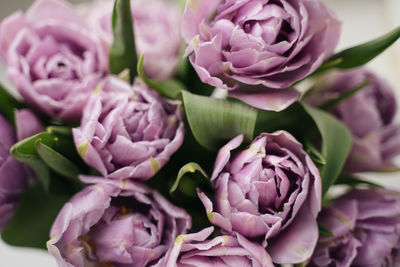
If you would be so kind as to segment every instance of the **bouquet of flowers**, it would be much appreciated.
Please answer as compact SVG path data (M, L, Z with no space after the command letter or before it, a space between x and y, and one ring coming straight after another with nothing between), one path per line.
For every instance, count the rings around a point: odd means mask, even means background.
M36 0L26 13L15 12L0 23L0 56L5 65L9 81L17 91L0 86L0 228L2 240L12 245L47 249L55 258L59 266L186 266L280 266L290 264L298 266L400 266L400 193L362 179L357 173L368 171L398 171L393 159L400 154L400 125L393 122L397 106L392 87L363 66L400 38L400 27L372 41L335 53L341 26L335 14L319 0L131 0L99 1L73 6L62 0ZM342 190L335 195L330 192L339 185Z

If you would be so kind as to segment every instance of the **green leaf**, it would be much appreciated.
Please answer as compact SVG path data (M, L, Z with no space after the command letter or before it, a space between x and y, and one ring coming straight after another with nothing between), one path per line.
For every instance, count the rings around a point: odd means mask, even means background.
M72 129L71 127L61 126L49 126L46 128L46 132L51 134L63 136L70 137L72 137Z
M353 47L342 51L334 55L319 68L315 73L320 73L326 70L333 68L345 69L354 68L366 64L380 54L395 42L400 36L400 26L390 32L376 39L363 44L359 45Z
M209 96L214 92L215 88L215 87L208 84L204 83L201 81L199 76L196 71L191 64L189 59L185 57L185 59L178 68L178 73L176 74L176 78L180 80L186 87L187 90L193 93L200 95Z
M176 78L182 81L186 81L191 75L190 70L191 64L188 57L183 57L184 51L182 51L181 56L179 59L179 60L175 76L176 76Z
M49 238L49 234L52 224L63 205L68 201L69 197L52 195L44 191L40 184L36 183L24 193L17 211L10 223L6 227L1 234L2 239L7 243L14 246L33 247L46 249L46 243Z
M190 197L196 196L196 188L202 185L206 184L208 188L212 188L210 182L209 177L201 167L200 165L194 162L190 162L183 166L179 171L177 178L174 183L170 190L171 195L177 192L178 187L182 193L187 196ZM199 172L204 179L190 179L184 174L190 173L194 173Z
M0 113L2 113L8 120L10 122L13 124L15 123L14 116L14 110L22 107L22 104L17 100L0 84Z
M114 39L113 43L110 50L109 62L110 72L117 75L126 69L129 69L130 77L130 82L132 83L134 78L137 74L136 72L137 58L135 42L134 37L133 26L133 22L131 14L130 0L116 0L114 6L112 20L112 24Z
M253 138L254 130L257 117L257 110L244 104L220 99L214 99L209 97L201 96L190 93L187 91L182 91L183 101L187 119L193 134L198 143L210 150L218 150L224 142L240 134L243 134L246 141L250 142Z
M41 158L35 155L32 155L32 156L28 158L24 161L23 162L29 165L34 171L38 180L42 183L44 188L48 191L50 190L50 170L48 166L41 160Z
M373 182L362 179L363 178L356 177L352 175L340 175L336 181L335 180L335 184L347 185L351 187L356 187L359 185L365 185L374 187L379 188L384 188L384 187L380 185Z
M304 108L314 121L319 130L322 140L322 155L326 160L326 164L320 167L320 172L322 180L322 195L324 196L330 186L333 184L340 173L350 151L352 143L352 136L349 130L339 121L330 114L318 109L309 106L303 103Z
M68 133L61 128L55 127L47 130L47 132L40 133L29 138L23 140L14 145L11 149L11 154L15 159L32 167L35 172L36 176L43 186L46 191L59 194L68 194L79 191L82 186L77 177L80 173L80 168L86 170L87 165L82 163L82 161L77 153L71 137L73 136L59 135L54 134L58 132L65 134ZM75 165L78 164L79 168Z
M144 54L143 53L139 59L137 67L137 72L139 76L147 85L149 87L156 90L157 91L162 95L169 98L174 99L178 99L182 90L185 90L185 86L180 82L176 80L156 81L148 79L144 72L143 67L144 58Z
M43 132L30 137L26 139L20 141L14 145L11 149L11 153L13 157L20 161L22 161L27 157L31 155L37 155L36 150L36 142L39 140L43 142L45 144L49 146L53 146L57 141L57 137L53 134L47 132Z
M258 111L255 134L256 136L264 132L273 132L279 130L285 130L289 132L295 136L299 141L303 141L307 135L311 132L315 132L318 134L315 124L303 107L299 102L296 102L288 108L282 111L278 112L259 110Z
M306 140L305 145L306 151L314 162L321 165L325 165L326 164L326 160L325 158L311 142L307 141Z
M334 107L341 102L352 96L362 89L366 87L370 82L370 79L366 79L366 80L356 87L350 90L343 93L339 96L334 99L328 101L324 103L319 106L320 109L328 110L333 107Z
M41 158L36 155L30 155L32 156L28 156L22 161L21 159L20 161L30 166L34 171L38 180L41 182L46 191L50 191L50 170L48 166L41 160Z
M54 171L59 174L65 177L70 179L77 180L78 176L81 172L72 162L62 155L50 147L42 143L40 139L36 143L36 148L37 152L40 157L45 163L48 166Z
M46 132L40 133L16 143L11 149L11 155L17 160L27 164L33 168L38 178L43 184L46 190L50 190L50 177L55 176L49 171L51 170L67 178L73 179L74 184L77 181L76 176L81 173L79 169L72 161L75 162L80 159L76 152L75 147L72 141L72 136L68 136L67 128L61 127L49 127ZM58 131L59 135L54 134Z
M56 138L54 135L44 132L46 133L40 133L29 138L23 140L15 144L11 149L11 154L15 159L32 167L36 174L38 178L42 183L45 189L49 191L50 181L50 171L48 167L39 156L36 150L36 142L40 141L48 145L52 146L56 142Z
M320 224L318 224L319 231L320 235L328 237L332 237L336 235L328 229L323 226Z

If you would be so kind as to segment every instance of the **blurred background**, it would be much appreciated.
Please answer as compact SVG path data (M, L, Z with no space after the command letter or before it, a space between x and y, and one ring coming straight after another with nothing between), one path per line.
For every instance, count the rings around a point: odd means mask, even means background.
M321 0L334 11L343 23L342 28L342 34L338 49L339 50L367 41L383 34L400 25L400 0ZM0 252L1 266L8 267L24 267L28 266L39 267L53 267L57 266L55 260L46 252L33 249L16 248L8 246L0 240ZM375 71L384 78L395 88L398 101L400 102L400 40L398 42L369 64L369 68ZM30 0L0 0L0 20L17 10L25 10L34 2ZM393 188L400 190L400 173L391 173L383 174L370 173L363 175L368 179L387 186ZM4 75L3 67L0 65L0 80L4 79ZM74 4L84 2L84 0L68 0ZM400 111L397 118L397 122L400 122ZM400 158L397 163L400 164Z

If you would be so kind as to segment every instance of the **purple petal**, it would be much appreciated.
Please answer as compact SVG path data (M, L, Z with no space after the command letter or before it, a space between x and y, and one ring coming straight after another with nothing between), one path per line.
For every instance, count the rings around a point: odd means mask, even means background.
M44 130L42 124L39 120L31 111L27 109L22 109L24 110L19 110L15 112L15 120L17 132L17 139L20 140L30 137L43 131Z
M299 213L289 227L276 238L270 241L268 245L267 250L271 255L274 262L279 264L292 263L300 263L305 261L310 258L318 240L319 233L318 226L313 215L308 208L304 207L299 212Z
M300 93L295 90L295 89L290 88L286 89L282 89L278 90L274 89L266 90L265 89L261 92L249 93L251 94L238 91L230 91L229 95L235 98L237 98L248 104L257 108L265 110L280 111L285 109L295 102L300 96Z

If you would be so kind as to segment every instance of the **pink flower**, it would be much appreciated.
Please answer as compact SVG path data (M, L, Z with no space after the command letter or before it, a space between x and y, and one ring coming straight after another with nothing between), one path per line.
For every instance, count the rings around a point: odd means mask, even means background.
M239 147L243 139L241 135L233 139L220 149L215 164L211 180L216 190L214 195L210 198L200 191L199 196L206 210L210 222L228 232L236 232L248 238L255 238L261 242L276 264L290 264L303 262L311 256L318 238L318 229L316 218L321 206L321 180L318 170L310 158L304 151L301 144L291 135L283 130L271 134L263 133L256 138L247 149L237 152L231 157L233 150Z
M272 1L250 0L187 0L182 30L185 41L189 44L186 53L202 81L213 86L229 90L230 95L260 109L273 110L282 110L295 101L299 95L295 90L288 87L315 71L332 53L338 41L340 32L340 24L333 13L319 0L282 0Z
M82 110L87 98L95 88L108 69L108 61L106 51L99 39L74 9L67 3L61 0L36 0L25 14L17 12L4 19L0 25L0 54L6 63L8 75L10 79L24 99L30 106L53 118L64 120L79 120Z
M91 264L99 264L107 262L117 266L129 265L141 267L152 266L161 260L178 235L183 234L191 227L191 220L189 215L182 209L171 204L160 194L156 191L152 191L143 185L129 181L107 181L106 183L93 184L77 194L63 207L55 221L51 230L51 240L47 241L48 250L56 259L60 266L69 266L82 267ZM102 178L90 177L82 177L87 182L99 182Z
M84 110L80 127L73 129L74 140L78 151L86 163L96 169L105 177L115 179L135 178L144 180L153 176L168 161L172 154L176 152L183 142L184 134L183 116L180 102L163 99L154 91L138 80L136 84L132 86L121 80L110 76L100 84L98 93L94 93L90 98Z

